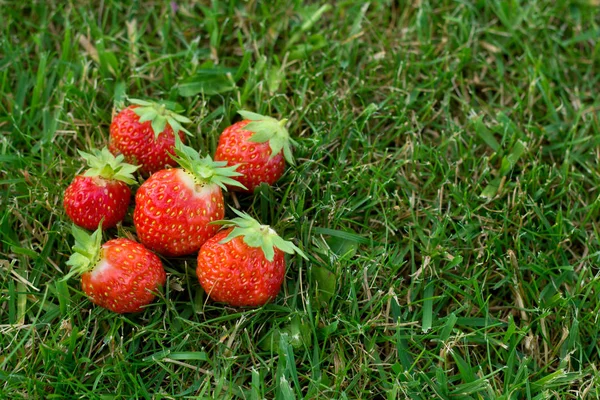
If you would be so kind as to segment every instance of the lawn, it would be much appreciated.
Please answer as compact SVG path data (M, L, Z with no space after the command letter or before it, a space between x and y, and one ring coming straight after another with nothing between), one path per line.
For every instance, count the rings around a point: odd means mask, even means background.
M567 399L600 398L599 316L600 108L600 14L598 1L456 0L303 2L299 0L207 2L24 2L8 0L0 3L0 399L167 399L186 398L301 399ZM197 281L195 257L163 258L168 280L158 299L141 313L117 315L90 303L76 278L63 281L73 240L62 202L64 189L85 167L77 151L106 146L111 119L129 98L177 101L192 121L190 144L205 154L213 154L221 131L239 118L240 108L289 120L289 131L298 143L296 161L274 187L262 186L252 195L226 195L226 203L245 211L290 239L309 257L290 256L282 292L270 305L252 309L227 307L209 300ZM105 232L105 239L135 236L131 213L121 225Z

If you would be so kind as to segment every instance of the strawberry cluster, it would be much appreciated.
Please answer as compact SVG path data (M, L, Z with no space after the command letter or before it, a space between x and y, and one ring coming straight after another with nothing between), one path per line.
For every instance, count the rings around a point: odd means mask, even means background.
M165 284L166 274L158 254L164 257L197 256L197 273L200 284L212 300L236 306L260 306L271 300L279 293L285 274L284 253L304 255L292 242L283 240L272 228L233 208L238 218L225 220L224 190L252 193L261 183L274 184L285 172L285 161L293 165L291 146L295 144L285 127L287 120L280 120L246 111L239 111L243 120L225 129L220 136L214 159L207 155L203 156L185 144L187 131L181 124L192 122L166 105L131 99L132 104L115 116L111 124L108 148L80 154L91 167L82 175L77 176L65 191L64 200L65 212L74 223L72 231L75 238L72 255L67 263L72 269L64 279L80 275L83 289L93 303L118 313L138 312L153 301L156 291ZM131 196L130 186L136 182L134 173L145 179L136 192L133 220L139 242L123 238L112 239L102 244L102 231L115 226L127 215ZM91 234L82 228L95 231Z

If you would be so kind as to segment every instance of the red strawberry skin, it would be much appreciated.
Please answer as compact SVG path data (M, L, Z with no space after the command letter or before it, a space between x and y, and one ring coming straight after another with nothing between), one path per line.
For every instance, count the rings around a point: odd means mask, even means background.
M201 285L209 296L215 301L226 303L233 306L261 306L277 296L279 292L285 276L285 262L284 253L275 247L273 262L266 260L262 249L248 246L239 236L224 244L218 243L228 235L233 227L219 232L205 243L198 254L197 274Z
M147 249L141 244L125 238L119 238L108 241L102 245L100 259L93 270L84 273L81 277L83 289L93 303L117 313L129 313L141 311L143 307L153 301L155 295L152 293L165 284L166 275L159 257Z
M102 229L107 229L113 227L124 218L127 211L131 196L131 192L129 187L124 182L116 180L107 180L100 177L90 177L79 175L73 181L67 188L64 195L63 203L66 213L73 222L78 225L89 230L93 230L97 229L100 222L104 217Z
M285 161L281 152L270 159L271 154L271 150L268 142L260 143L254 143L249 140L255 133L244 129L245 126L252 121L247 120L243 120L225 129L220 136L216 152L214 157L215 161L228 161L228 165L242 164L236 171L244 175L234 178L244 185L248 190L244 190L238 187L228 187L229 190L252 193L257 186L263 182L272 185L279 180L285 170Z
M165 169L154 174L140 186L136 194L134 216L134 222L139 239L148 248L166 256L180 256L187 255L197 252L203 243L215 234L219 227L215 225L209 225L211 221L220 220L224 217L224 201L221 189L215 184L198 185L192 176L182 169Z
M140 165L139 171L143 174L147 175L151 174L168 166L175 166L178 164L168 155L174 153L175 137L172 129L168 123L162 133L161 132L155 140L155 134L149 121L142 123L138 122L140 118L133 110L139 106L133 105L122 110L113 120L110 127L110 135L108 148L114 155L123 154L126 162L136 165ZM185 143L185 133L180 130L179 135L180 139Z

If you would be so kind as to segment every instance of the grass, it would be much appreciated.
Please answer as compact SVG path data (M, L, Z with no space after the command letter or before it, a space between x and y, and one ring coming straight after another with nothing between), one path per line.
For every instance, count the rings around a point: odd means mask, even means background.
M108 0L91 7L85 2L4 2L0 10L0 162L0 379L0 398L36 398L163 399L185 398L564 399L599 398L599 214L600 74L598 1L339 1L329 5L299 1L179 3L176 11L168 2L119 2ZM220 132L237 118L238 108L290 118L290 130L301 146L295 151L299 162L275 187L263 187L252 196L238 196L241 208L290 238L309 254L309 261L291 258L282 292L273 303L258 309L231 309L209 301L196 280L194 258L163 259L169 280L162 296L140 315L115 315L88 302L76 279L61 283L72 240L62 205L62 192L83 166L76 151L106 144L111 116L127 96L176 101L186 108L195 147L212 154ZM130 218L105 238L135 234Z

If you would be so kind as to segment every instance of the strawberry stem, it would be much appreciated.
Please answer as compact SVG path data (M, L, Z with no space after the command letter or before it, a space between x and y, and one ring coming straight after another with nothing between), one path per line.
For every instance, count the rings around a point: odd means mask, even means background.
M102 221L97 230L90 235L86 230L78 227L74 224L72 226L72 233L75 239L75 242L72 248L73 252L66 264L71 266L71 270L62 280L67 280L74 276L79 276L92 269L99 262L101 250L102 232Z
M292 242L282 239L270 226L260 224L258 221L247 214L239 211L232 208L232 210L238 217L231 220L214 221L213 224L219 224L228 227L234 227L232 231L219 243L226 243L238 236L242 236L245 243L251 247L260 247L268 261L273 261L274 255L274 247L286 253L291 254L295 253L306 259L306 255L296 246Z
M290 137L288 130L285 126L289 120L286 119L278 120L274 118L242 110L237 112L245 119L251 121L243 128L254 133L249 140L256 143L261 143L268 142L271 150L270 158L274 157L283 151L283 155L287 162L294 166L295 163L292 154L291 147L296 144Z
M227 161L213 161L211 157L207 155L206 157L201 158L199 153L191 147L184 145L181 141L176 139L175 154L172 158L185 170L197 180L199 184L215 184L224 190L227 190L226 185L240 187L246 189L244 185L232 178L243 175L236 171L240 164L232 166L227 166Z
M139 167L124 162L124 157L122 154L115 156L105 147L102 150L92 149L90 154L82 151L78 151L81 157L85 159L90 168L83 174L86 176L97 176L109 180L120 180L127 184L132 184L136 182L135 178L133 174Z
M155 135L155 140L165 129L167 123L171 128L177 137L180 130L189 135L193 135L189 131L182 127L181 123L191 123L192 121L188 118L177 113L173 109L172 104L162 103L157 103L136 99L131 99L130 97L129 102L138 106L132 110L133 112L140 117L139 122L142 123L149 121L151 122L151 126Z

